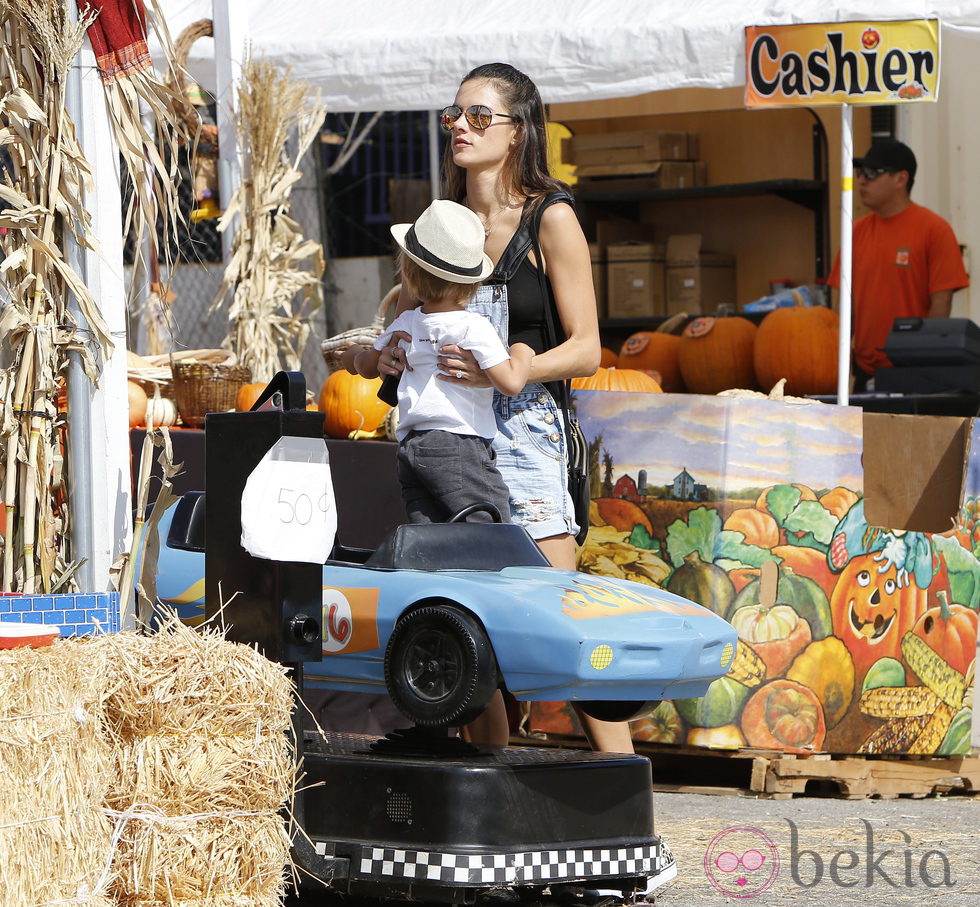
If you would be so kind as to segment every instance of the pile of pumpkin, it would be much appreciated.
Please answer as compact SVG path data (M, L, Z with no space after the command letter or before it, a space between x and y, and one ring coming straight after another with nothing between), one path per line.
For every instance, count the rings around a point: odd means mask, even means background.
M332 373L323 383L317 400L308 402L307 410L323 412L325 435L340 439L386 437L385 419L391 407L376 398L382 379L368 379L352 375L342 369ZM151 423L157 427L174 427L178 424L179 414L173 399L157 394L148 394L141 383L131 380L128 383L130 428L141 427ZM267 385L262 382L243 384L236 395L234 411L249 411Z
M580 389L712 394L732 389L769 390L785 377L787 395L830 394L836 390L838 349L838 317L831 309L821 306L780 308L766 315L758 326L744 317L697 317L687 322L680 334L672 333L679 323L672 319L655 331L638 332L629 337L618 352L603 347L601 369L591 378L574 380L573 386ZM653 378L656 388L642 378Z

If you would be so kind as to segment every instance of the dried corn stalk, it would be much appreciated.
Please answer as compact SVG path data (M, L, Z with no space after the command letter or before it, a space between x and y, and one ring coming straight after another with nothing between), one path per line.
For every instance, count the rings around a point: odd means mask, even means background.
M238 128L240 145L248 162L247 174L222 216L218 230L227 230L238 216L232 252L213 309L228 302L229 332L222 345L237 352L240 362L250 368L253 381L268 381L280 369L296 370L309 333L309 314L320 303L319 282L323 269L322 247L317 242L303 239L300 227L290 216L292 186L302 177L297 165L319 131L325 111L317 101L308 101L308 87L266 61L248 60L243 70L239 91ZM297 132L296 159L286 158L286 141L294 128Z
M53 576L66 572L67 509L58 469L61 457L56 380L65 372L69 350L79 351L86 374L95 381L101 358L108 356L112 344L95 300L65 259L65 241L70 234L84 248L92 248L90 216L83 204L82 188L91 185L91 170L83 155L64 105L67 76L92 17L83 15L77 25L69 20L67 4L54 0L38 0L28 3L0 0L0 140L10 157L9 171L0 187L0 227L6 228L0 259L0 293L4 303L0 317L0 340L9 352L10 366L0 372L0 439L7 528L3 547L2 590L49 591ZM93 343L83 343L67 305L69 294L73 295L92 332Z

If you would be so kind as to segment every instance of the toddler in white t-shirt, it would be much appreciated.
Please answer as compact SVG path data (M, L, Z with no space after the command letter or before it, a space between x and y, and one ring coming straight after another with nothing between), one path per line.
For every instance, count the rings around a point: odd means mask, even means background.
M442 522L472 504L488 502L498 509L504 522L510 522L509 491L495 465L491 442L497 430L492 404L494 387L505 396L518 393L526 383L534 351L523 342L506 348L488 318L465 310L477 285L493 271L493 264L483 251L485 232L476 213L452 201L434 201L413 224L397 224L390 229L400 248L401 280L422 304L399 315L374 344L374 348L357 353L354 368L364 377L377 377L380 353L400 331L411 338L400 342L406 351L407 365L398 383L398 477L411 523ZM464 382L461 372L448 379L439 371L439 349L452 344L471 351L493 386L480 388ZM488 513L477 511L469 519L490 520Z

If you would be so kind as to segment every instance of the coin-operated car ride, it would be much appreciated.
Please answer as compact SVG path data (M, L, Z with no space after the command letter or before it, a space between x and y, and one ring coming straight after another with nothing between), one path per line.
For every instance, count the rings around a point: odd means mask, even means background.
M464 725L484 711L499 685L519 700L576 701L586 713L602 720L627 720L652 711L660 700L702 696L710 683L727 672L735 652L736 632L726 621L699 605L654 586L553 568L524 529L514 524L465 522L466 511L450 524L400 525L373 551L335 546L322 572L322 661L305 663L305 686L374 693L385 687L400 711L418 726ZM159 598L190 622L203 617L204 561L192 539L202 496L187 495L163 519L157 588Z

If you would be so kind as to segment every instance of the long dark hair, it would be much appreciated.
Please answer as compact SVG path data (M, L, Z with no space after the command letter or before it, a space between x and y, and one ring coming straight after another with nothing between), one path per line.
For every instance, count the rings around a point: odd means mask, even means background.
M528 76L509 64L501 63L489 63L475 68L464 77L461 84L474 80L487 80L507 105L507 112L520 118L517 133L517 141L508 157L505 174L512 195L541 197L548 192L565 188L565 184L550 175L547 158L547 141L545 109L536 85ZM443 166L444 180L443 193L446 198L461 203L466 193L465 170L454 163L451 142L446 145Z

